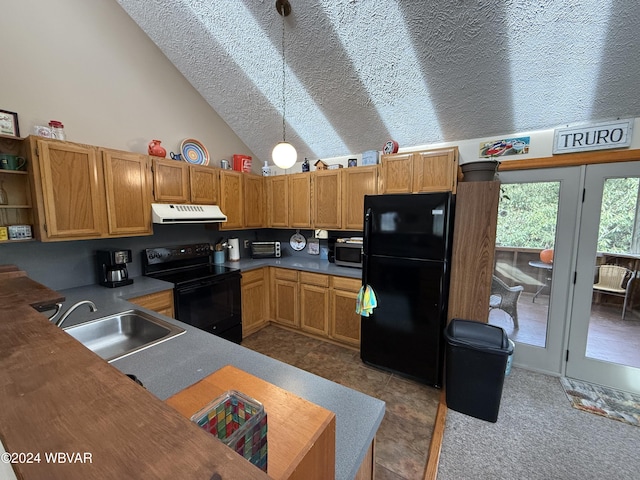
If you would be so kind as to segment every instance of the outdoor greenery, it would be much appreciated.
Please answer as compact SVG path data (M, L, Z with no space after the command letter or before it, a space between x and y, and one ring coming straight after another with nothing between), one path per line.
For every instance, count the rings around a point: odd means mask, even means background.
M496 245L502 246L526 248L553 248L555 240L559 187L559 182L536 182L538 183L504 184L501 188L502 193L500 202ZM639 185L639 178L618 178L606 180L603 194L598 251L613 253L638 253L633 245L634 223L636 219Z

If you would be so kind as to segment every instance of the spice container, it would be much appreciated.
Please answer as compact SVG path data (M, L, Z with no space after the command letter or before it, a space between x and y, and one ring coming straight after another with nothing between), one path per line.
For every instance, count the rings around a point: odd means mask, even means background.
M51 130L51 138L52 138L60 140L65 140L66 138L65 132L64 130L64 126L61 122L54 120L49 121L49 126Z

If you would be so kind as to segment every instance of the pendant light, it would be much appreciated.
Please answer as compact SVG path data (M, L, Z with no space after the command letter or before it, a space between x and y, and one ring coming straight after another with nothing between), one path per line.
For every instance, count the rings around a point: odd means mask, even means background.
M282 115L283 141L277 144L272 151L272 158L276 166L285 170L293 166L297 160L297 154L296 150L290 143L286 142L286 124L285 120L286 108L286 99L285 95L286 77L285 48L285 17L291 13L291 7L288 0L276 0L276 8L278 12L282 17L282 78L283 82L282 87Z

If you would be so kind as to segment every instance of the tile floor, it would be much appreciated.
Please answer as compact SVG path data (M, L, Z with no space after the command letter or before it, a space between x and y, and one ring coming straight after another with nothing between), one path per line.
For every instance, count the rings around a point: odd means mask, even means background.
M441 391L365 365L360 361L359 352L274 326L268 326L243 340L242 345L246 347L377 398L386 402L386 413L376 438L376 480L415 480L423 478L434 421Z

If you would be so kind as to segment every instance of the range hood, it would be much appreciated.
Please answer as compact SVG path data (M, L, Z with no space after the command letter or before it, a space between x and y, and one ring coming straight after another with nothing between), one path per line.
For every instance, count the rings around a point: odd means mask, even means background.
M152 222L158 224L178 224L201 223L213 223L226 222L227 218L217 205L201 205L179 204L164 204L152 203Z

